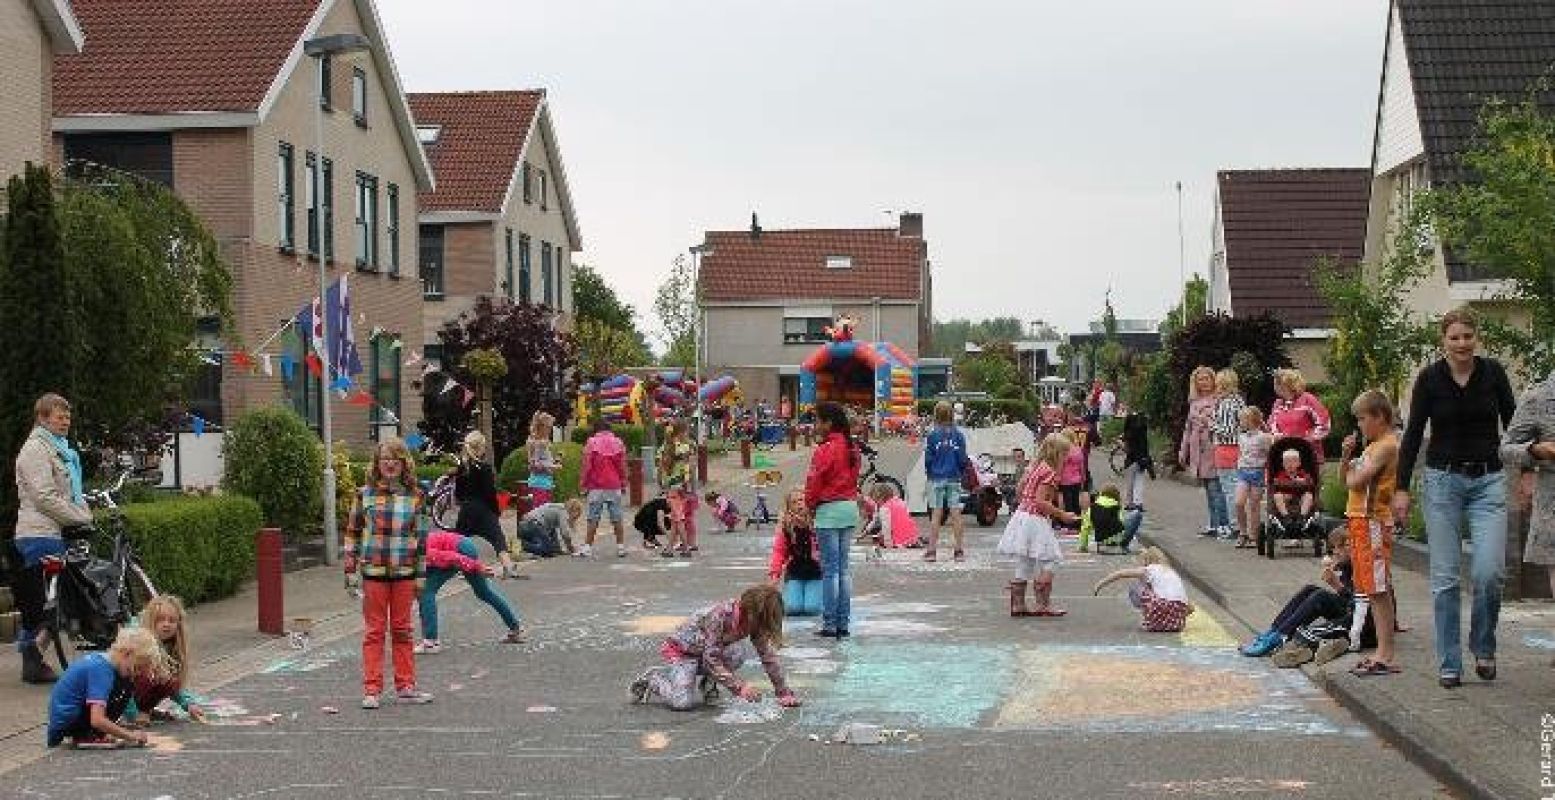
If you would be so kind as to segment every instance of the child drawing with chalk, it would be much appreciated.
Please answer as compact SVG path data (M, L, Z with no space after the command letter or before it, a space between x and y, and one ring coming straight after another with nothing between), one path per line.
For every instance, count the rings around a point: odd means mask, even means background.
M149 600L140 614L141 625L152 633L162 648L168 669L163 676L139 675L133 681L133 695L125 713L125 718L137 723L143 713L148 720L164 720L172 718L157 708L165 700L170 700L193 719L200 722L205 722L204 710L187 690L191 668L188 637L185 626L185 610L180 599L173 595L160 595Z
M997 547L998 553L1016 557L1015 578L1009 584L1009 613L1011 617L1056 617L1065 615L1067 611L1051 606L1051 595L1054 570L1064 559L1054 529L1054 521L1070 525L1078 523L1079 515L1059 507L1059 475L1075 445L1063 432L1048 434L1040 443L1036 457L1029 463L1020 483L1018 508L1008 523ZM1037 605L1034 610L1026 607L1025 594L1028 583L1032 586Z
M124 627L106 652L88 654L74 661L54 685L50 695L46 743L51 749L69 740L77 749L112 749L127 744L144 747L148 741L147 734L124 727L118 723L131 700L132 680L163 681L169 673L165 652L154 634L145 628Z
M414 649L415 654L437 654L443 650L439 635L437 594L448 581L462 574L471 587L475 596L493 609L506 627L507 635L499 641L505 644L518 644L526 642L526 635L518 617L505 596L494 588L488 579L496 574L494 568L480 561L478 549L473 539L453 531L435 530L428 536L426 546L427 577L418 601L423 639Z
M1093 595L1098 595L1103 588L1119 580L1132 579L1136 582L1129 587L1129 603L1141 612L1141 629L1151 632L1181 632L1185 627L1187 618L1196 610L1188 600L1182 577L1167 564L1164 553L1157 547L1147 547L1138 554L1139 567L1118 570L1105 577L1094 586Z
M658 699L674 710L690 710L716 700L720 686L747 703L760 700L760 692L737 676L737 671L752 652L761 662L782 707L797 707L801 702L786 683L777 651L783 642L784 603L778 588L768 582L747 589L737 598L721 602L694 615L664 642L660 650L664 663L647 670L630 685L632 701L644 704Z
M819 561L819 551L814 529L814 516L805 502L804 488L795 488L786 496L784 508L775 533L768 577L782 588L785 613L791 616L806 616L819 614L821 610L822 570Z

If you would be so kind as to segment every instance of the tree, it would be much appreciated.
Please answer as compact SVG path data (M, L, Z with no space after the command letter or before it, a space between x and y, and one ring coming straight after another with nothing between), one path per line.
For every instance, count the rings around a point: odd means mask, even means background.
M1289 367L1291 362L1284 348L1286 330L1281 322L1266 314L1250 317L1232 317L1222 314L1212 314L1193 319L1187 327L1174 333L1166 347L1167 375L1155 375L1151 382L1158 387L1163 384L1171 390L1167 413L1164 419L1170 439L1174 444L1180 440L1186 417L1187 403L1187 383L1192 372L1199 366L1207 366L1217 370L1239 363L1245 371L1254 371L1250 363L1256 365L1257 376L1239 376L1242 393L1250 404L1268 409L1274 398L1272 383L1266 377L1273 369Z
M698 297L690 263L682 256L677 256L669 276L657 289L654 304L654 310L659 319L660 330L659 338L666 351L660 361L662 365L690 369L695 367L696 357L695 333L698 314Z
M507 363L499 351L487 348L478 348L465 353L460 362L460 369L475 382L479 414L480 429L489 442L493 436L492 388L508 374Z
M1008 343L991 343L977 354L964 354L955 365L957 388L962 390L987 392L991 395L998 395L1012 388L1023 394L1027 385L1020 371L1013 347Z
M625 368L652 364L652 356L630 332L609 326L594 319L580 316L577 321L574 333L578 348L578 363L584 377L590 380L618 374Z
M652 356L645 337L637 327L637 312L632 305L624 302L598 271L586 265L579 265L574 271L574 293L575 315L580 322L578 336L581 353L586 356L592 345L604 345L614 357L612 369L645 365L651 362ZM593 321L593 335L584 335L581 323L585 320Z
M482 295L472 309L445 324L438 335L443 347L444 363L461 365L445 376L430 376L424 387L426 418L421 425L422 433L441 449L454 450L471 423L471 411L458 388L443 392L448 378L473 389L479 382L462 364L466 354L479 349L490 349L501 356L508 368L507 375L492 386L492 440L498 462L527 438L530 419L536 411L545 410L564 423L569 417L576 362L576 343L571 335L556 330L552 313L540 307Z
M931 354L946 358L959 358L964 354L966 345L972 343L980 345L995 342L1011 342L1024 338L1024 326L1017 317L998 317L978 321L962 318L933 322Z
M1533 96L1516 105L1492 100L1481 113L1478 138L1462 160L1473 179L1428 192L1419 202L1445 244L1495 276L1511 282L1510 299L1522 301L1531 316L1528 326L1513 325L1501 320L1485 320L1486 339L1518 364L1525 378L1538 379L1555 372L1555 116L1544 111ZM1547 79L1535 91L1550 91Z
M1183 327L1183 297L1185 296L1187 308L1187 321L1190 323L1206 314L1208 307L1209 284L1203 277L1196 273L1184 284L1184 291L1159 325L1159 329L1164 339L1168 338Z

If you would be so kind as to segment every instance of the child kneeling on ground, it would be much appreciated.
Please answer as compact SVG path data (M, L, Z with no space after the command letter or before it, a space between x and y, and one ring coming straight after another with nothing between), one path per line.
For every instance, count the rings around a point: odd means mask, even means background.
M1132 533L1126 530L1121 499L1121 491L1117 486L1109 484L1102 487L1094 500L1086 509L1082 517L1078 546L1079 552L1088 552L1090 540L1094 537L1098 555L1107 547L1116 547L1126 553L1132 538Z
M737 505L728 496L715 491L708 491L704 497L710 512L718 523L723 525L725 533L733 533L741 519L741 513Z
M519 521L518 534L525 552L538 557L549 557L566 553L587 557L590 553L588 546L575 550L572 537L572 530L583 516L584 506L580 500L573 498L564 503L546 503L527 512ZM623 550L617 555L625 556Z
M805 503L805 494L803 488L796 488L786 496L784 509L775 533L768 578L782 587L784 607L787 616L807 616L820 614L822 606L822 569L819 563L819 551L813 523L813 514Z
M1168 565L1163 552L1156 547L1147 547L1138 554L1139 567L1115 571L1096 584L1092 594L1097 595L1109 584L1124 579L1133 579L1137 581L1129 588L1129 601L1141 614L1141 629L1150 632L1181 632L1185 627L1187 618L1195 609L1189 601L1181 576Z
M203 708L195 702L192 695L186 690L191 668L187 633L185 629L186 612L180 599L173 595L164 594L151 598L140 613L140 624L157 638L167 662L167 672L159 678L148 674L133 679L132 700L124 712L125 719L136 724L143 713L148 720L170 719L157 708L165 700L170 700L193 719L200 722L205 720Z
M51 749L70 739L75 747L86 749L105 749L119 747L123 742L143 747L147 742L147 734L122 727L118 722L131 699L133 680L165 681L170 671L166 656L156 636L146 628L124 627L106 653L90 653L73 661L51 690L46 743Z
M675 710L690 710L716 699L720 685L745 702L759 701L761 694L735 674L752 649L760 660L781 705L794 708L801 702L786 684L777 650L783 643L783 601L778 589L769 583L747 588L739 598L723 601L694 615L663 643L660 651L665 663L648 669L630 686L633 701L644 704L656 698Z

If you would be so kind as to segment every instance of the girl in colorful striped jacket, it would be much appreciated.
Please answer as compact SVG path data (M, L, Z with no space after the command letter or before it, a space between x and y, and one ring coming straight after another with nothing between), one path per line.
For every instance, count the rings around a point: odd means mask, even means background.
M383 646L387 629L390 639L397 702L412 704L431 703L432 695L416 689L412 606L423 578L423 563L430 522L425 498L415 480L413 463L404 444L396 438L381 443L374 454L366 485L358 489L345 533L343 567L348 576L360 568L363 591L363 709L378 709L383 688Z

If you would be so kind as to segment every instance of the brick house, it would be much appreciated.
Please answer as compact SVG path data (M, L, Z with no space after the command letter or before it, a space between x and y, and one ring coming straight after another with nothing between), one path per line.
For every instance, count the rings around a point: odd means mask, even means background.
M583 244L544 90L411 94L409 100L419 134L437 177L436 189L419 195L418 261L425 303L420 335L430 359L436 362L440 348L437 333L444 323L470 308L478 295L502 295L519 302L542 304L565 314L573 308L571 261Z
M1331 315L1314 282L1314 270L1324 258L1348 265L1360 262L1364 245L1370 174L1367 168L1227 170L1218 172L1209 285L1209 310L1235 316L1255 316L1266 312L1288 327L1287 353L1310 382L1327 380L1322 358L1333 332Z
M823 329L844 314L856 320L856 339L890 341L917 359L930 343L932 318L932 281L922 214L905 213L896 228L762 230L754 216L750 230L706 232L698 278L705 332L703 375L733 374L740 382L745 396L751 400L787 397L797 403L799 366L826 339Z
M54 59L54 129L57 159L100 163L169 185L200 214L216 236L235 279L236 330L204 330L202 346L259 348L276 331L283 331L263 352L302 360L304 339L283 324L317 294L317 259L324 259L331 282L348 275L358 350L366 369L356 382L377 401L370 409L333 401L335 436L357 448L385 433L413 427L421 407L408 393L393 335L420 337L422 296L414 261L417 197L434 183L372 0L206 0L195 7L152 0L74 0L73 6L93 47ZM248 408L286 402L316 426L323 389L308 369L262 371L239 368L227 360L204 376L191 410L218 426ZM370 50L315 60L303 54L306 39L340 33L361 33L371 42ZM321 167L322 189L315 198L313 176Z
M85 39L67 0L7 0L0 4L0 74L6 77L5 91L0 93L0 182L20 173L27 162L45 164L50 160L53 54L80 53ZM0 209L6 200L0 191Z

